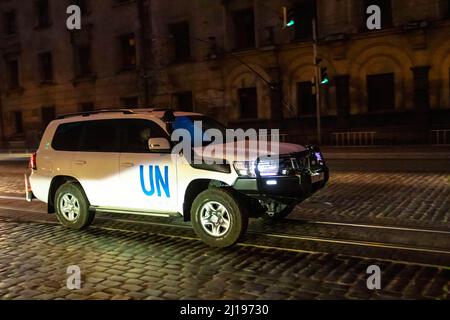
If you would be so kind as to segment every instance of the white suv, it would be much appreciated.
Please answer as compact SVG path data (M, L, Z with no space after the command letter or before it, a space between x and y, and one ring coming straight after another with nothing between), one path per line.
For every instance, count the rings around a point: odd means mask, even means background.
M174 146L170 138L174 128L202 121L205 127L225 130L223 126L214 120L199 114L147 109L143 110L109 110L63 116L50 123L43 136L37 153L32 156L30 163L32 171L30 178L31 196L48 204L48 213L55 213L63 226L74 229L81 229L93 222L95 211L156 216L183 216L185 221L191 221L196 234L208 245L216 247L226 247L235 244L247 228L249 217L281 218L287 216L297 204L325 185L330 174L319 149L284 143L279 144L279 161L270 174L266 174L264 157L242 161L227 161L223 163L207 163L193 164L189 161L182 161L185 155L181 152L174 156L172 150Z

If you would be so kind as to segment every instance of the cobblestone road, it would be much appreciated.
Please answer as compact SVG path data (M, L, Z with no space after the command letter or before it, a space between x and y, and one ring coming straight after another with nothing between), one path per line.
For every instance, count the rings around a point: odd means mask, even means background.
M333 171L330 183L327 187L299 206L290 217L294 218L346 222L359 222L422 227L433 227L450 229L450 173L422 172L376 172L350 171ZM0 195L22 196L24 192L24 173L28 172L25 163L0 165Z
M338 299L342 298L359 299L385 299L406 298L449 299L450 269L381 261L324 253L302 253L247 247L236 247L224 250L214 250L197 241L140 232L123 231L105 228L91 228L84 232L68 231L57 225L49 224L6 222L0 224L0 296L4 299L175 299ZM382 270L382 291L368 291L366 284L368 265L378 264ZM70 265L78 265L82 272L82 290L71 291L66 288L66 268Z
M313 237L321 236L368 241L391 241L400 245L420 245L448 251L450 242L447 234L420 236L399 230L359 229L355 227L322 226L313 224L305 224L304 220L319 220L399 226L427 227L431 229L450 230L450 180L447 173L356 172L340 171L333 173L330 186L297 208L290 218L297 222L284 222L271 226L255 223L250 224L250 233L239 246L224 250L210 249L196 239L190 228L175 231L170 228L144 225L131 225L125 222L96 220L94 226L83 232L66 230L57 225L54 217L43 214L44 206L39 203L28 204L11 200L0 200L0 299L258 299L396 299L449 299L450 264L447 255L399 250L351 246L300 240L266 240L264 233L286 232L294 236ZM0 195L15 196L23 194L23 165L0 165ZM376 264L382 269L382 290L368 291L366 284L366 267ZM66 287L66 268L71 265L79 265L82 273L82 290L69 291Z

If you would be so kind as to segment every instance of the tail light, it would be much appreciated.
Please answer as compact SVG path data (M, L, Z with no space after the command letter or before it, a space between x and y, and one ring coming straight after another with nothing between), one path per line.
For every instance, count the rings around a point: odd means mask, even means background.
M37 155L36 153L33 153L31 156L29 165L30 169L35 170L37 170L37 163L36 159Z

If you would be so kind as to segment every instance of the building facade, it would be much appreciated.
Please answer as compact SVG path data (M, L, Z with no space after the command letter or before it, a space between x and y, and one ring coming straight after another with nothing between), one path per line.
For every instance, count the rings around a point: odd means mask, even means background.
M314 140L316 125L316 89L312 84L315 74L312 35L313 18L317 20L318 42L318 55L330 78L330 83L320 87L323 142L332 144L333 133L350 131L377 132L377 143L426 143L431 129L450 129L450 0L204 0L104 0L100 1L50 0L21 1L1 0L0 71L2 130L3 140L24 140L29 144L34 144L43 127L58 114L109 108L168 107L198 111L237 127L278 127L295 141ZM69 31L66 26L66 7L75 3L82 7L82 28L77 31ZM382 30L368 30L366 8L375 3L382 9ZM296 24L284 29L281 14L283 5L287 7Z

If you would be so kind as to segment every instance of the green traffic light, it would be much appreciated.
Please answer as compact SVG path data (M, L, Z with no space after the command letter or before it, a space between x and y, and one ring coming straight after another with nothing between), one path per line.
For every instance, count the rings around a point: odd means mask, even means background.
M291 27L295 25L295 19L294 21L293 19L289 21L286 25L287 27Z
M327 78L326 78L322 80L321 83L322 84L328 84L329 83L329 79Z

